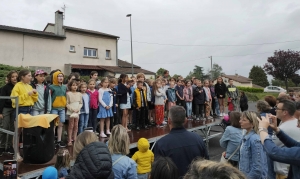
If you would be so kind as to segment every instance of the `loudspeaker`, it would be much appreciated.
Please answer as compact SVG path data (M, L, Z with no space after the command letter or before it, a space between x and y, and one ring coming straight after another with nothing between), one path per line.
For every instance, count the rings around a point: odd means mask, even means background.
M37 127L27 128L23 128L23 159L24 163L39 164L41 164L49 162L53 157L55 152L54 143L54 121L52 121L49 128L43 128L39 126Z

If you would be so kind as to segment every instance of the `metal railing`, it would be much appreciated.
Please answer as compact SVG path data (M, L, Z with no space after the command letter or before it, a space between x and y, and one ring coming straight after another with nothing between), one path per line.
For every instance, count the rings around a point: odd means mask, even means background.
M14 132L1 128L0 127L0 132L2 132L7 134L6 137L7 138L5 146L6 146L5 149L7 149L8 137L8 135L13 135L14 143L13 149L14 147L14 155L13 159L15 160L19 160L17 159L18 155L18 148L19 150L18 143L18 139L19 141L18 134L18 121L19 105L19 98L18 96L14 97L6 96L0 96L0 99L6 99L15 100L15 107L16 105L15 112L15 124L14 128L15 128ZM0 120L4 120L2 119L0 119Z

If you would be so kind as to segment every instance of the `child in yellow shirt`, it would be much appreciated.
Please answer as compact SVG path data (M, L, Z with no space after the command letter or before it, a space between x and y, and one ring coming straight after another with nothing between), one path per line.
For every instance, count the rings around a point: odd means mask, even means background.
M135 152L135 153L132 157L132 158L137 164L137 169L138 179L148 179L148 176L151 171L151 166L154 161L154 155L152 151L150 150L149 149L150 145L147 139L143 138L140 138L138 142L138 147L139 151Z

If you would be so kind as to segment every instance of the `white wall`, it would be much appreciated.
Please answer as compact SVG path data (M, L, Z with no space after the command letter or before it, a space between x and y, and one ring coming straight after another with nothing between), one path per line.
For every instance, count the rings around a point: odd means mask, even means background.
M253 87L252 84L252 82L246 83L241 83L234 80L233 81L233 85L237 86L246 87ZM229 85L229 79L224 77L222 77L223 80L226 85ZM215 80L214 83L215 85L217 82L217 80Z
M50 67L51 70L56 69L60 69L64 71L64 64L73 64L96 65L116 66L116 39L104 38L93 36L89 36L67 32L66 33L66 39L54 39L30 36L17 33L12 32L0 31L0 63L17 67L22 66L26 67L31 66ZM98 49L98 58L87 58L83 57L84 47L94 48ZM105 57L106 50L111 50L111 60L106 60ZM75 46L76 53L69 52L70 45Z
M152 76L152 79L155 79L155 75L153 75L145 74L145 78L147 79L151 79ZM119 78L121 74L120 73L116 73L115 77L118 78ZM131 73L127 73L128 77L131 77L133 75ZM137 74L134 74L135 78Z

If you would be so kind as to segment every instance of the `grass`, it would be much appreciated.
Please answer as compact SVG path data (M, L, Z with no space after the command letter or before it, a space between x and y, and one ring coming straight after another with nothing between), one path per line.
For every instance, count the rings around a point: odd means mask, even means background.
M277 98L279 93L253 93L245 92L246 95L248 99L248 101L254 101L263 100L265 96L270 95L275 97L276 98Z

